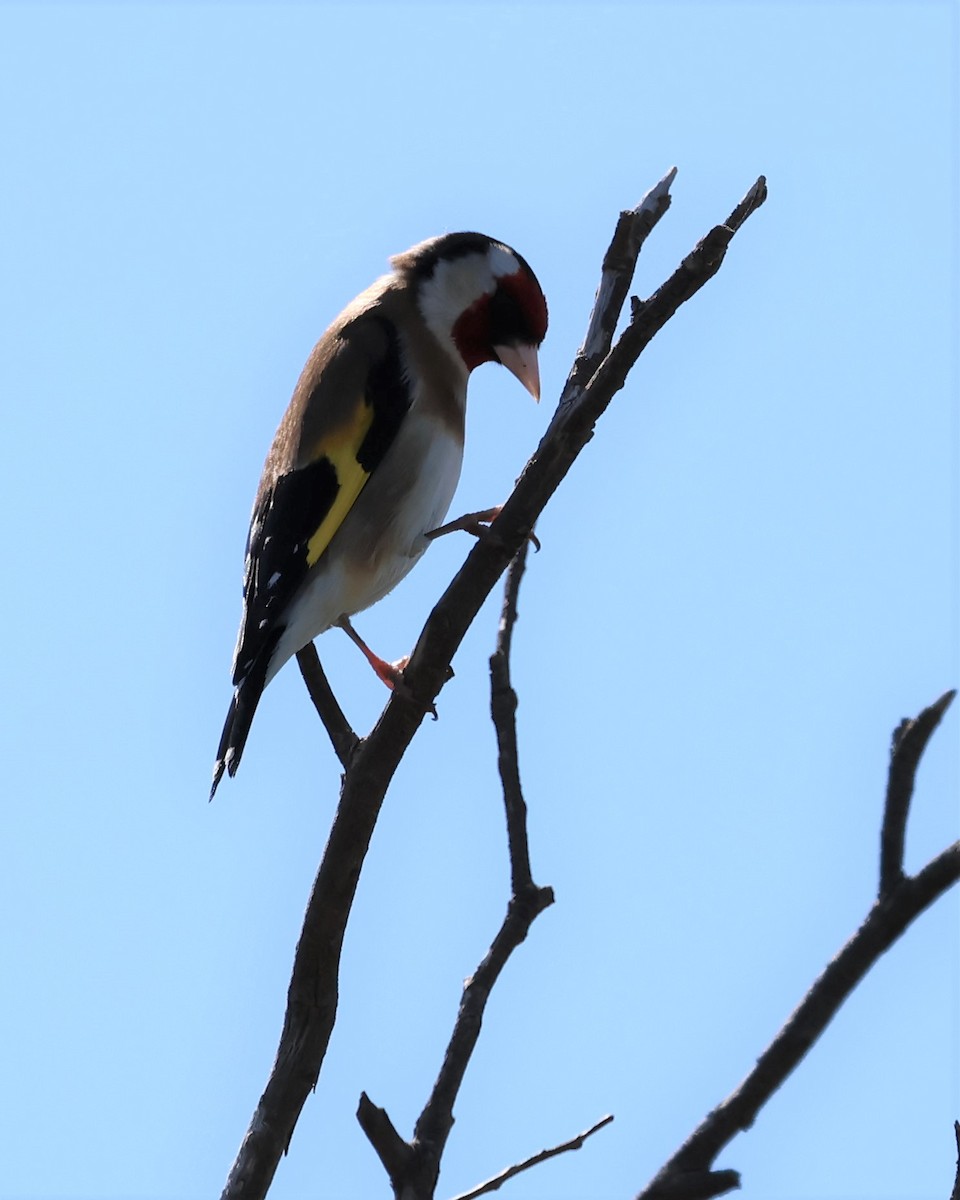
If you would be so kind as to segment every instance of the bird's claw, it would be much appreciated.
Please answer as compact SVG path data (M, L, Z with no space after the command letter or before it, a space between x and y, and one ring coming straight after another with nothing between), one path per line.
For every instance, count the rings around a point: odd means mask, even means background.
M427 532L425 536L429 541L450 533L458 531L466 531L479 539L488 536L492 522L497 518L502 510L502 505L487 509L465 514L454 520ZM541 548L541 544L534 531L529 532L528 539L538 553Z
M409 655L390 664L382 664L387 670L376 672L382 681L396 694L412 704L421 707L431 716L434 721L438 720L438 712L434 701L426 704L415 695L412 689L403 676L403 672L409 662ZM444 679L445 683L454 677L453 667L448 665Z

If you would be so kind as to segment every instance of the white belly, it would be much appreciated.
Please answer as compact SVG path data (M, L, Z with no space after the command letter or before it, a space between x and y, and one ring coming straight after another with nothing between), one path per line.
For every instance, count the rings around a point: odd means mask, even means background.
M351 615L377 602L400 582L430 545L424 534L443 523L459 481L463 450L461 441L431 422L425 427L420 415L411 412L387 458L371 478L330 548L333 560L341 559L345 562L344 600L348 606L339 610ZM411 463L411 469L401 472L393 463Z
M351 616L381 600L405 577L430 545L424 534L442 524L452 501L460 475L463 450L462 440L435 421L426 422L415 407L407 416L390 451L369 480L322 557L312 577L292 605L286 629L273 656L267 676L268 683L287 659L345 615Z

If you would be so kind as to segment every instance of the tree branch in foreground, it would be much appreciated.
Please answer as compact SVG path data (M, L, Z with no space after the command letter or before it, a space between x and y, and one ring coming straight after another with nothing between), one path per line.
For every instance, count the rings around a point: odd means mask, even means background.
M495 651L490 661L492 715L499 747L513 890L503 923L489 950L473 976L464 985L459 1011L437 1080L416 1125L411 1143L403 1143L386 1114L362 1096L358 1119L388 1173L395 1195L406 1200L433 1200L439 1175L442 1157L454 1121L453 1108L480 1033L485 1008L497 979L513 951L524 941L535 918L554 901L552 889L535 886L531 875L526 827L526 808L520 783L515 716L518 701L510 681L510 652L513 630L518 615L517 598L527 552L526 543L521 546L508 571Z
M706 1200L740 1186L737 1171L712 1171L712 1165L720 1151L740 1132L750 1128L762 1107L793 1071L821 1035L838 1010L874 964L924 910L960 879L960 841L943 851L914 876L903 876L880 895L858 931L832 960L738 1088L714 1109L639 1195L637 1200ZM921 753L956 692L947 693L912 721L902 722L895 733L889 773L886 825L891 809L890 795L909 797ZM898 799L894 805L906 820L906 804Z
M554 418L506 504L484 537L477 542L428 619L403 677L408 687L392 696L370 735L359 743L344 771L338 808L308 903L296 952L276 1061L226 1182L222 1200L263 1200L309 1092L315 1087L336 1016L339 959L346 925L369 842L389 783L406 749L443 686L454 654L480 607L529 534L543 509L593 432L593 426L652 337L717 270L740 222L765 200L766 190L762 176L724 224L709 232L668 281L635 310L630 324L585 384L575 364ZM627 219L642 225L658 219L672 174L656 186ZM599 295L590 328L616 328L615 297ZM633 270L629 252L620 271L624 278Z
M950 1200L960 1200L960 1122L954 1121L954 1132L957 1150L957 1161L955 1179L953 1190L951 1194Z

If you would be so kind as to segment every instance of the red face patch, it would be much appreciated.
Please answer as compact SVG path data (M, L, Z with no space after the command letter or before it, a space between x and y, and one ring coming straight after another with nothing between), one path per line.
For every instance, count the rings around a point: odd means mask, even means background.
M481 297L462 313L451 329L452 337L468 370L488 361L496 361L495 344L527 344L537 347L543 341L547 328L547 312L546 303L538 283L529 271L522 268L517 272L498 278L495 292Z
M452 338L468 370L472 370L484 362L495 361L495 355L492 348L490 329L490 295L484 295L461 314L451 329Z

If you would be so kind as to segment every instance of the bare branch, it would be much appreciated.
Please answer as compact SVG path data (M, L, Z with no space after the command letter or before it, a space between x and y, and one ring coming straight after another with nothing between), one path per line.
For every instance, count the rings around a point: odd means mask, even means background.
M589 420L592 425L624 384L627 376L640 354L668 320L719 270L730 242L745 220L763 204L767 197L766 179L761 175L723 224L716 226L702 239L674 273L647 301L634 303L631 322L599 366L581 393L576 375L572 374L562 396L557 416L570 420L569 410L582 421Z
M567 1142L542 1151L525 1160L506 1169L502 1172L481 1184L471 1191L459 1194L452 1200L474 1200L478 1197L498 1190L505 1182L524 1171L565 1152L579 1150L587 1139L614 1120L614 1116L610 1113L588 1129Z
M472 977L465 984L454 1028L434 1088L415 1126L413 1142L416 1153L416 1166L401 1179L391 1176L391 1182L397 1195L403 1194L414 1200L428 1200L434 1195L442 1156L453 1122L453 1110L466 1070L479 1037L486 1005L494 985L512 952L524 941L531 925L538 915L554 901L551 888L532 888L510 899L506 915L490 949Z
M373 1104L364 1091L361 1095L356 1116L361 1127L377 1153L386 1171L391 1179L404 1177L409 1170L414 1156L414 1149L400 1136L385 1110Z
M906 826L919 762L929 740L956 695L955 689L946 693L914 719L904 719L893 733L886 799L881 834L880 878L879 897L888 896L904 877L903 864Z
M539 913L553 903L553 890L535 886L530 871L526 826L526 807L520 786L515 727L516 696L509 684L509 657L517 614L518 593L527 551L526 541L519 549L508 572L495 652L491 659L491 705L499 743L513 885L508 911L491 947L472 978L465 983L459 1010L434 1088L416 1124L412 1143L406 1144L411 1158L402 1160L391 1150L389 1162L378 1143L373 1143L388 1172L395 1195L406 1200L430 1200L434 1196L444 1149L454 1122L453 1109L468 1066L479 1037L483 1015L493 987L511 954L522 943ZM386 1143L389 1150L393 1145L394 1130ZM504 695L504 681L509 696Z
M736 1170L729 1170L716 1171L708 1170L685 1172L674 1172L660 1179L660 1175L641 1196L646 1197L648 1192L659 1200L708 1200L740 1187L740 1175ZM650 1190L655 1184L658 1190L654 1192Z
M491 536L479 540L431 614L404 673L406 681L424 705L436 698L443 681L442 675L480 607L587 442L593 437L593 428L645 347L685 301L689 299L718 271L723 255L713 244L719 236L725 250L736 230L724 225L709 233L673 276L643 305L642 330L638 334L636 317L586 385L579 385L575 369L565 385L555 417L490 530ZM767 195L762 179L755 183L730 219L750 200L752 212Z
M761 175L731 213L724 224L732 230L737 231L751 214L764 203L767 197L766 179Z
M510 670L509 659L513 628L517 618L517 598L525 563L527 542L521 543L507 577L496 650L491 659L491 702L500 748L501 766L513 881L513 892L504 921L486 957L464 987L459 1013L436 1084L415 1128L415 1140L442 1150L453 1121L453 1106L480 1031L482 1016L491 991L509 956L525 938L534 919L554 901L552 889L537 887L532 880L527 842L526 807L520 786L515 722L516 696L509 682ZM510 695L505 701L497 688L505 682Z
M495 652L490 659L491 693L491 712L498 743L498 765L504 796L511 868L512 892L516 895L533 886L526 823L527 811L520 780L516 723L517 695L511 683L510 658L513 631L518 615L518 593L526 563L527 547L526 542L513 561L508 571Z
M601 278L585 337L576 358L570 380L580 386L587 381L607 353L634 274L640 250L648 235L668 209L672 199L669 190L678 172L674 166L644 197L636 208L621 213L610 245L603 260Z
M339 962L344 932L365 856L386 790L405 751L446 680L454 654L487 596L529 535L540 513L591 436L593 427L646 344L684 302L719 268L721 255L698 248L692 256L700 266L684 266L644 306L644 333L623 346L630 327L587 384L576 389L578 400L568 418L554 420L491 529L473 548L429 617L404 674L405 688L394 693L373 730L353 751L344 774L338 809L307 907L295 958L277 1057L222 1194L224 1200L263 1200L305 1101L317 1081L335 1019ZM464 995L458 1025L474 1043L487 987L500 971L512 938L521 941L532 917L528 909L550 902L538 891L516 897L489 955ZM460 1067L444 1064L442 1098L431 1111L440 1114L449 1102L449 1085L459 1086ZM734 230L725 226L724 250Z
M960 1200L960 1122L954 1121L954 1131L957 1149L957 1162L954 1186L952 1191L950 1200Z
M324 672L314 643L310 642L296 654L299 667L311 699L329 736L335 752L343 767L347 768L359 743L359 739L346 718L331 688Z
M923 911L960 879L960 841L944 850L913 877L902 877L897 885L876 901L862 925L826 968L737 1089L714 1109L639 1195L638 1200L696 1200L739 1186L737 1172L712 1172L712 1164L722 1149L740 1132L750 1128L765 1103L794 1070L821 1035L839 1009L875 963ZM914 721L900 726L900 740L933 721L921 743L905 753L916 753L911 766L914 773L922 750L951 698L949 693ZM720 1191L703 1191L725 1173L732 1180ZM935 720L929 715L940 708Z

